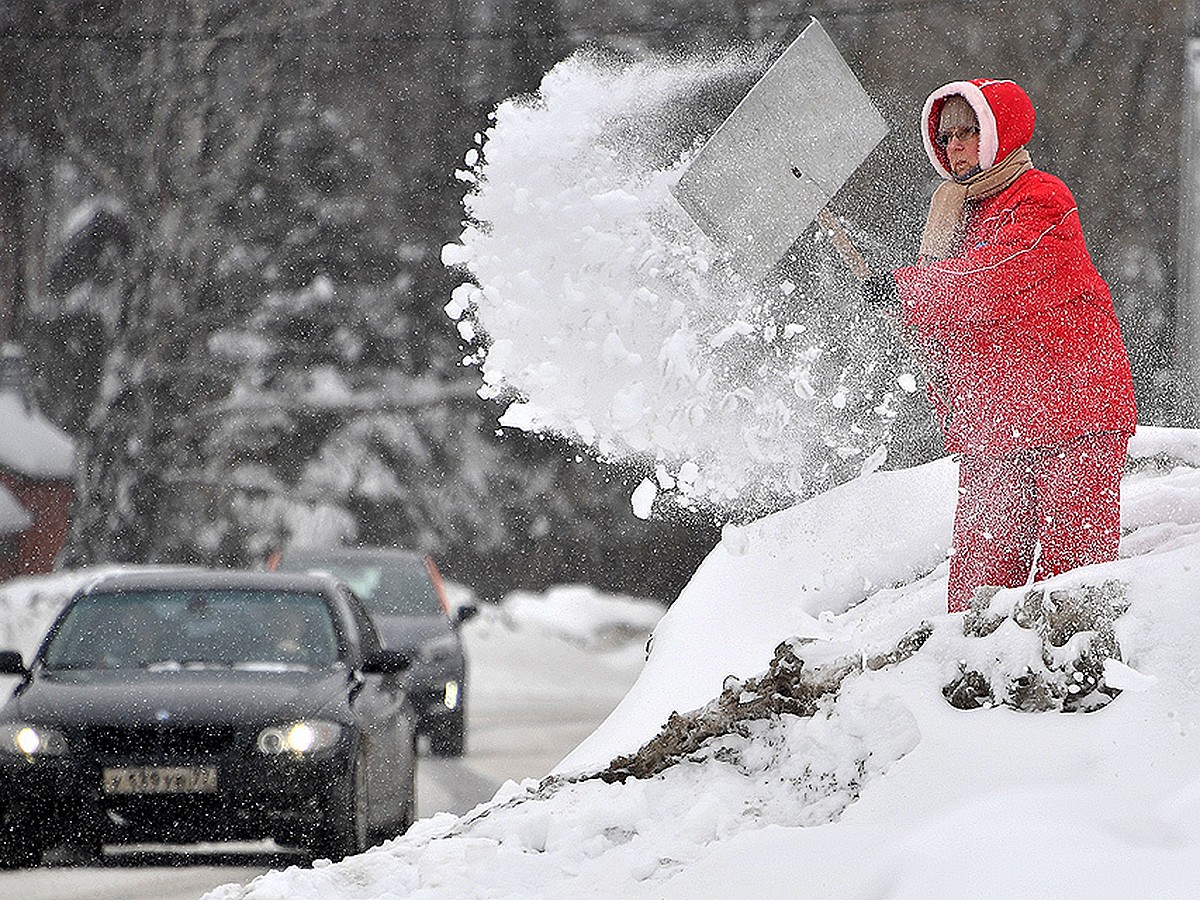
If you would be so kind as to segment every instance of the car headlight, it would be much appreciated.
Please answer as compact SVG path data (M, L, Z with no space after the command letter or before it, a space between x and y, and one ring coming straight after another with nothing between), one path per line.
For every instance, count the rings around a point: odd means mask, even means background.
M422 643L418 649L418 656L423 660L429 662L454 656L458 649L458 643L454 634L445 634Z
M0 752L9 755L17 755L29 758L48 756L59 756L67 753L67 742L61 731L49 727L22 722L11 722L0 725Z
M264 728L258 735L257 746L260 752L269 755L291 754L300 755L318 752L330 748L338 742L341 732L341 726L332 722L317 720L302 720L288 724Z

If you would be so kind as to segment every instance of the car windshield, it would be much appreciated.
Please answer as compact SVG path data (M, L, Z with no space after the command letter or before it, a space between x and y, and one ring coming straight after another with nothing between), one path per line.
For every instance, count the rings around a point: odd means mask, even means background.
M442 614L443 610L433 586L428 569L423 559L419 558L381 561L329 559L308 557L284 561L288 569L317 570L331 574L348 584L372 614L384 616L429 616Z
M82 596L67 611L41 656L46 668L87 668L221 666L280 668L325 668L338 660L338 641L328 605L320 595L268 590L143 590Z

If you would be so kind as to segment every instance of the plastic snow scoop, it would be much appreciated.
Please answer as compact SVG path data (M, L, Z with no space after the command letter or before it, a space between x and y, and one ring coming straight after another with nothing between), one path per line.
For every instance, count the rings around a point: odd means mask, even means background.
M855 275L864 279L870 270L840 226L824 207L888 132L886 122L815 17L763 75L687 166L673 192L679 203L718 246L728 251L736 268L754 281L762 277L787 251L813 220L819 217Z

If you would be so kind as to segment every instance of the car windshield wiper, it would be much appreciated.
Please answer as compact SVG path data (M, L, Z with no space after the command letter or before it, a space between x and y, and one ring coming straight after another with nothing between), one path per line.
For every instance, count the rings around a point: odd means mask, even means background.
M311 671L315 667L310 664L292 661L262 660L242 661L232 664L233 668L243 671L281 672Z
M84 670L100 668L105 668L102 663L92 660L77 660L71 661L56 662L52 664L43 661L41 665L44 670L48 672L52 672L76 670Z
M200 669L204 668L225 669L231 668L236 664L226 660L217 660L205 658L189 657L190 658L169 659L150 661L142 661L137 663L138 667L152 671L170 671L184 669Z

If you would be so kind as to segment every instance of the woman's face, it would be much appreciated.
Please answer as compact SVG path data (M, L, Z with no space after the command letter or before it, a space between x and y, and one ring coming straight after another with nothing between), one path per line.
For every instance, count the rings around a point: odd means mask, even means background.
M979 131L977 130L970 136L959 137L957 133L950 139L950 143L946 145L946 153L950 161L950 171L957 175L965 175L979 164Z
M949 170L954 177L960 178L972 172L979 164L979 124L976 114L966 99L960 95L954 95L947 98L940 109L936 141L944 151Z
M955 177L960 177L974 169L979 165L979 136L978 129L957 128L948 130L946 135L949 139L946 145L946 151L950 170Z

